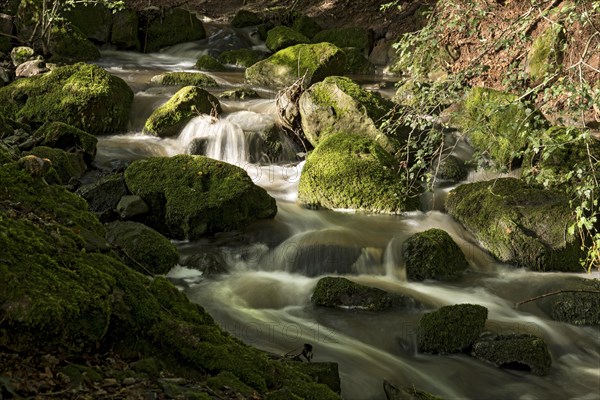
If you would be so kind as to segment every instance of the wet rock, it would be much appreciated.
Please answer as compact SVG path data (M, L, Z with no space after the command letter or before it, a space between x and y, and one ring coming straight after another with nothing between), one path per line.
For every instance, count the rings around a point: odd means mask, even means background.
M586 279L574 277L566 277L559 282L544 286L538 291L537 295L542 295L550 293L556 293L556 294L536 300L542 310L554 320L566 322L574 325L587 326L600 326L600 280L596 279Z
M125 129L129 116L133 95L132 91L122 79L113 76L98 66L81 63L57 68L45 74L22 79L0 89L0 112L9 118L26 120L32 127L36 128L49 121L60 121L85 131L93 135L111 133Z
M89 39L98 44L104 44L109 42L113 20L113 14L104 4L74 4L76 5L62 14Z
M260 98L260 95L254 90L250 88L241 88L225 91L219 96L221 98L237 100L241 100L254 99Z
M209 55L201 55L198 59L195 65L196 69L207 71L225 71L225 67L215 58Z
M332 362L294 362L295 369L313 378L318 383L326 385L334 392L340 394L341 392L341 383L338 368L338 363Z
M405 306L414 302L408 297L389 293L377 288L365 286L340 277L326 277L319 280L315 289L311 297L311 302L317 306L347 308L355 308L373 311L388 309L395 306Z
M116 210L119 215L122 219L127 220L147 214L150 210L149 206L148 206L140 196L132 195L126 195L122 196L116 206Z
M299 44L279 51L265 60L260 61L248 68L245 73L246 81L252 85L257 85L283 87L291 85L300 78L304 78L306 85L322 80L327 76L343 74L345 67L345 57L342 50L329 43L320 43L316 44Z
M443 156L438 169L437 162L433 164L434 171L437 167L437 177L441 179L450 181L454 182L458 182L466 179L468 175L468 170L464 162L456 157L452 155Z
M250 26L260 25L265 19L257 13L244 9L240 9L233 18L231 22L231 26L237 28L242 28Z
M146 133L161 137L170 137L178 134L181 130L192 118L201 114L219 114L222 110L218 99L214 96L203 89L196 86L186 86L180 90L167 102L155 110L145 122L144 129Z
M177 239L196 239L204 235L239 229L255 220L274 217L277 211L275 200L263 189L255 185L244 170L233 165L200 156L179 155L171 158L157 157L136 161L129 166L125 172L126 183L131 193L140 196L151 207L151 215L148 219L149 223L168 236Z
M108 221L114 218L114 212L121 197L127 194L127 189L125 185L123 174L113 174L101 178L97 181L93 183L81 186L76 192L80 196L87 200L91 211L95 212L99 217L101 221Z
M419 323L417 335L418 339L418 348L419 352L438 354L455 353L467 351L477 339L483 330L488 313L488 309L480 305L466 304L457 304L459 305L445 306L435 311L424 314Z
M139 50L141 46L138 36L139 19L137 15L134 11L127 9L116 12L113 16L113 23L111 33L110 42L118 48L116 49L125 50Z
M546 344L544 340L536 336L525 334L509 334L505 335L487 334L481 337L474 343L471 352L471 356L488 361L502 368L515 369L523 369L528 370L537 375L546 375L551 365L551 357Z
M36 57L34 49L26 46L13 47L10 53L11 59L14 66L17 67L21 64L25 62L33 59Z
M251 66L262 60L266 57L265 53L256 50L250 49L237 49L233 50L228 50L223 52L219 55L218 59L221 63L233 65L238 67L242 67L246 68Z
M26 154L31 154L41 158L49 159L59 178L61 183L64 185L68 184L72 178L79 179L84 175L87 168L82 154L78 153L68 153L60 149L51 148L43 146L39 146L34 148Z
M106 225L106 238L117 251L122 261L127 265L141 273L150 275L165 274L176 265L179 259L178 251L172 243L162 235L151 228L136 222L121 222L117 221Z
M419 281L428 279L443 280L452 280L457 278L468 267L468 263L462 251L446 231L439 229L429 229L429 230L412 235L405 243L403 247L403 258L406 264L406 271L408 280Z
M81 153L87 165L91 166L96 154L97 138L84 131L61 122L50 122L43 125L32 135L32 142L38 145L61 149L67 152L77 153Z
M267 48L273 52L276 52L285 48L299 44L311 43L310 39L293 29L285 26L278 26L268 31L266 43Z
M351 209L375 213L398 213L418 209L418 202L397 173L398 168L396 160L388 152L372 139L348 133L339 133L325 138L308 157L300 178L298 196L300 203L309 207L319 207L331 209Z
M222 255L216 251L204 250L196 254L189 256L182 264L189 268L192 268L202 272L204 277L211 277L228 273L228 267Z
M44 61L39 59L37 60L32 60L26 61L20 64L16 69L15 73L16 77L20 78L29 77L41 74L49 71Z
M490 181L486 181L461 185L449 193L446 203L447 212L462 223L469 232L500 261L536 271L581 271L579 260L582 254L578 241L567 234L566 229L572 222L572 214L567 197L564 193L545 189L540 186L530 185L513 178L503 178Z
M444 400L441 398L433 395L427 392L417 389L413 386L408 387L404 387L393 384L386 380L384 380L383 385L387 400Z
M373 42L373 36L372 32L365 29L356 27L358 28L350 28L332 29L324 30L316 34L313 38L313 43L326 42L331 43L341 48L352 47L356 48L363 52L366 56L370 53Z
M173 86L195 86L204 88L217 86L216 80L205 74L197 72L168 72L152 77L151 82L162 85Z
M181 8L174 8L161 13L154 12L149 10L141 15L145 19L141 25L144 27L144 34L139 37L143 38L141 45L142 51L146 53L155 52L164 47L174 45L180 43L194 41L204 39L206 35L202 22L198 18L196 14Z

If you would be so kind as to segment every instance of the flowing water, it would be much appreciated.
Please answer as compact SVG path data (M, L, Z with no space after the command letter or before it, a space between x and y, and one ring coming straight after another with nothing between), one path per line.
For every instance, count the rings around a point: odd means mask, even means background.
M182 284L189 298L205 307L222 327L249 344L281 355L310 342L314 348L314 361L336 361L339 365L343 397L349 399L385 399L382 384L384 378L397 384L410 385L450 399L600 399L600 332L594 328L573 326L548 320L533 302L516 309L514 303L535 296L542 285L566 278L564 273L535 274L496 263L457 222L442 212L443 198L451 188L441 188L423 198L425 212L416 212L401 216L355 214L351 212L315 211L296 206L297 187L302 168L290 144L282 136L284 150L277 161L263 152L264 133L273 129L276 121L274 91L268 88L257 88L264 99L241 101L222 100L224 113L219 120L205 115L193 119L175 139L161 139L141 134L143 123L152 111L170 97L177 88L150 85L150 77L165 71L191 71L199 54L215 54L220 50L254 44L247 34L239 35L230 30L215 30L207 41L176 46L163 53L147 55L106 51L99 64L127 81L136 94L128 134L100 138L97 160L98 166L111 169L121 167L134 160L150 156L169 156L182 153L199 153L243 167L252 179L277 199L279 211L275 219L254 224L242 233L223 234L215 238L177 244L183 257L207 250L220 252L232 272L215 279L204 279L198 271L178 265L168 276ZM554 362L548 376L538 377L523 371L504 370L464 355L438 356L418 354L415 349L415 331L420 316L428 310L456 303L481 304L489 309L488 329L503 333L514 332L535 334L546 339ZM406 282L401 250L403 242L412 234L433 227L445 229L463 250L471 266L469 272L456 282ZM371 312L355 309L338 310L312 307L310 297L320 276L333 274L346 276L357 282L413 297L426 306L418 308ZM211 74L222 85L215 93L243 85L243 71ZM469 175L469 180L487 179L492 177L479 173ZM467 154L469 149L460 144L456 154Z

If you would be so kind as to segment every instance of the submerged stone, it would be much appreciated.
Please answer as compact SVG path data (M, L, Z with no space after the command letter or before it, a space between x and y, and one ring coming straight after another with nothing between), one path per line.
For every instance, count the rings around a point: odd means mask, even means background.
M488 313L488 309L480 305L466 304L457 304L459 305L444 306L435 311L424 314L419 323L417 335L418 339L418 349L420 352L437 354L456 353L467 351L477 339L483 330Z
M239 229L256 220L275 217L277 209L274 199L263 189L255 185L244 170L233 165L201 156L179 155L171 158L157 157L136 161L127 168L125 175L127 185L131 193L140 196L151 207L151 215L146 222L169 237L177 239L188 239L193 240L208 234Z

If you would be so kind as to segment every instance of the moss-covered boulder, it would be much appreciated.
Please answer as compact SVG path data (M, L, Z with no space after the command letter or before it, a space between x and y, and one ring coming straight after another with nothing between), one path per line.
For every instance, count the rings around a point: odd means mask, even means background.
M238 100L256 99L261 98L257 91L247 87L241 87L241 88L229 90L225 91L219 95L220 98Z
M151 279L133 270L108 254L85 250L84 231L93 231L104 236L104 228L93 215L87 211L85 201L61 187L47 184L40 178L34 178L12 163L0 167L0 202L9 206L0 209L0 246L2 253L0 268L0 346L7 351L18 352L21 358L59 353L62 357L80 360L101 357L109 350L118 358L141 359L133 368L148 374L156 370L156 365L169 374L185 372L185 376L209 377L229 373L264 397L282 387L298 398L340 399L335 393L296 368L293 363L282 363L271 359L264 353L249 347L222 331L201 306L192 303L163 277ZM103 377L91 370L77 368L81 374L85 371L91 381L97 381ZM148 362L151 358L160 359L162 363ZM60 389L71 390L66 382ZM44 389L37 388L38 393L45 393Z
M553 23L537 36L530 47L527 62L527 71L532 82L536 84L542 81L545 77L554 73L560 70L564 52L565 34L565 29L561 24Z
M418 209L418 201L406 186L398 173L398 164L391 155L372 139L354 134L339 133L331 136L322 141L307 159L300 178L298 198L301 204L311 207L320 207L332 209L354 209L362 211L378 213L397 213Z
M141 273L150 275L165 274L176 265L179 259L178 251L172 243L162 235L153 229L137 222L122 222L118 221L106 225L106 238L117 251L122 261L131 268Z
M243 9L239 9L231 21L231 26L235 28L242 28L250 26L254 26L263 23L264 19L261 15L255 12L249 10Z
M81 153L87 165L91 166L96 154L96 148L98 140L95 136L91 135L84 131L62 122L50 122L41 126L32 136L32 141L38 145L61 149L68 152Z
M363 28L355 27L353 28L340 28L324 30L317 33L313 38L313 43L326 42L331 43L341 48L352 47L357 48L365 54L368 55L373 44L373 36L371 32Z
M265 60L260 61L245 70L246 81L250 84L255 85L275 86L282 87L291 85L297 80L304 77L306 85L319 81L330 75L342 75L345 69L345 55L341 49L329 43L320 43L316 44L301 44L289 47L279 51Z
M297 31L291 28L284 26L278 26L268 31L266 43L267 48L273 52L276 52L280 50L294 45L306 43L311 43L310 39L305 36Z
M221 71L225 71L225 67L214 57L206 54L199 57L195 65L196 68L200 70L217 72Z
M333 362L294 362L293 364L296 369L307 375L312 377L315 381L323 384L327 386L336 393L341 393L341 384L338 369L338 364Z
M434 162L433 167L434 173L436 173L436 177L440 179L454 182L458 182L466 179L468 175L469 171L464 161L453 155L443 155L441 160L438 162Z
M440 397L436 396L424 391L417 389L414 385L410 386L401 386L393 384L385 379L383 385L384 391L386 395L387 400L444 400Z
M394 106L392 102L365 90L349 78L337 76L330 76L308 88L301 96L299 102L302 129L306 137L313 146L317 146L322 140L330 135L340 132L354 133L366 136L376 141L389 152L393 153L399 148L399 141L384 135L379 128L382 124L385 116Z
M170 158L156 157L134 162L127 168L125 175L127 186L132 193L141 196L151 209L152 217L148 220L149 224L168 237L179 239L195 239L207 234L239 229L256 220L275 217L277 209L274 199L263 189L255 185L244 170L236 166L201 156L180 155Z
M236 49L234 50L230 50L220 53L218 59L221 63L233 65L238 67L242 67L246 68L251 66L264 59L266 55L262 52L256 50L250 49Z
M10 55L13 66L17 67L21 64L27 61L32 60L36 57L34 49L30 47L24 46L16 46L10 50Z
M0 142L0 165L16 161L20 158L20 152L16 149L10 146L8 146L1 141Z
M426 279L445 280L452 280L458 277L468 267L468 263L462 251L446 231L439 229L431 229L413 235L404 243L403 250L403 258L405 262L407 278L414 281L421 281Z
M536 302L539 306L548 316L554 320L581 326L600 326L600 280L596 279L587 279L570 276L548 285L544 285L538 290L537 295L544 295L550 293L555 293L554 295L548 296L541 299Z
M344 53L346 58L346 65L345 74L354 75L364 75L373 74L375 71L375 67L363 53L359 49L351 47L352 48L343 48Z
M446 203L447 212L464 225L466 229L474 235L476 239L500 261L537 271L580 271L579 257L582 255L579 242L573 237L567 234L567 228L572 222L572 214L567 196L563 193L544 189L513 178L502 178L496 180L479 182L461 185L449 193Z
M127 195L127 189L122 174L111 174L100 178L95 182L83 185L78 188L76 193L82 197L88 202L90 210L97 214L99 219L104 222L116 219L115 209L122 196Z
M79 179L84 175L87 169L86 164L81 153L69 153L62 150L43 146L39 146L34 148L26 154L31 154L41 158L46 158L50 160L60 179L60 182L66 186L72 178Z
M94 135L113 133L126 129L134 93L122 79L111 75L103 69L94 65L80 63L73 65L55 68L49 73L19 80L0 89L0 112L9 118L26 120L32 127L38 127L49 121L61 121Z
M502 368L513 369L528 370L537 375L546 375L551 365L552 360L545 341L541 338L527 334L507 334L503 335L491 334L486 334L481 337L474 343L471 351L471 355L477 358L488 361Z
M139 19L137 13L128 9L117 11L113 16L113 22L111 32L110 42L118 48L116 49L127 50L139 50L141 46L138 36L139 24Z
M203 73L197 72L168 72L152 77L151 82L162 85L171 86L194 86L206 88L209 87L216 87L217 85L216 81L211 77Z
M467 351L477 339L483 330L488 313L488 309L480 305L466 304L459 304L457 305L445 306L435 311L426 314L420 319L417 332L418 348L420 352L439 354L455 353Z
M104 44L109 42L111 34L111 29L113 21L113 16L112 11L102 4L77 4L62 14L66 18L84 34L86 38L98 44Z
M412 300L403 296L391 294L383 290L362 285L341 277L326 277L319 280L315 289L311 297L311 301L314 305L327 307L348 308L354 308L374 311L388 309L392 307L408 303Z
M529 137L540 137L547 123L541 114L519 100L516 95L487 88L475 87L470 90L461 106L460 110L455 116L454 121L467 137L474 148L487 156L499 166L510 167L517 153L527 147Z
M179 43L200 40L206 38L206 33L203 25L196 15L196 14L181 8L174 8L161 13L143 14L144 18L143 31L141 47L143 52L148 53L157 51L164 47L171 46Z
M146 133L162 137L167 137L177 135L185 125L194 117L201 114L221 113L221 108L218 99L200 87L194 86L186 86L178 91L171 99L154 111L146 121L144 127Z
M293 23L292 28L306 37L312 39L316 34L322 30L321 26L312 18L305 15L302 15L295 19Z
M92 61L100 58L100 53L97 47L90 41L86 37L76 26L65 20L61 20L54 23L51 30L50 40L48 45L48 49L51 54L49 61L55 63L72 63L82 61Z

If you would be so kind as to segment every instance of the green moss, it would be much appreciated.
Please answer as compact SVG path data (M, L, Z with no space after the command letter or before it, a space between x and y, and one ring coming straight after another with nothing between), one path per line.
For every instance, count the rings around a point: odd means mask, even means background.
M441 354L462 352L469 349L479 336L483 329L487 318L488 312L487 308L479 305L467 304L459 304L457 305L445 306L433 312L427 313L420 319L417 334L419 351L428 353Z
M238 229L257 219L270 218L276 214L275 201L261 188L255 185L243 169L202 156L193 156L181 155L170 158L157 157L135 162L128 167L125 174L127 186L132 193L141 196L150 207L154 216L153 224L164 231L169 237L194 239L206 234Z
M528 60L528 70L530 78L533 82L538 82L544 79L546 76L554 73L560 69L564 51L563 47L565 40L564 28L561 24L552 23L549 27L544 30L533 42L529 51Z
M234 65L240 67L249 67L253 65L264 58L265 54L259 51L254 50L250 49L238 49L236 50L231 50L225 51L220 54L218 58L221 63Z
M466 229L472 233L482 245L501 261L537 271L580 271L579 259L581 255L580 247L576 239L567 235L566 229L572 222L572 215L567 197L564 193L548 190L511 178L493 180L461 185L449 193L446 203L447 212L464 225Z
M270 30L267 35L266 44L267 48L273 52L276 52L280 50L294 45L306 43L311 43L310 39L305 36L297 31L291 28L283 26L277 26Z
M222 98L239 100L252 99L256 99L261 97L255 90L245 87L240 88L232 90L225 91L218 97Z
M225 371L218 374L217 376L209 378L207 381L207 386L214 390L218 391L225 390L233 390L236 392L249 397L256 395L256 391L251 388L238 380L236 376L231 373L227 371Z
M468 93L461 110L456 117L456 121L467 136L475 149L485 154L499 166L511 166L515 155L526 147L530 137L540 136L547 123L541 114L518 100L517 96L507 93L480 87L475 87Z
M89 41L83 33L75 26L66 21L56 21L52 27L49 48L51 55L49 61L55 63L72 63L82 61L92 61L100 58L100 52L93 43Z
M354 209L370 212L397 213L416 209L419 202L408 194L401 178L397 173L398 167L393 157L372 139L353 134L339 133L326 138L308 157L300 179L298 197L300 202L311 207Z
M372 45L372 37L368 30L356 27L354 28L345 28L324 30L316 34L313 38L313 43L327 42L331 43L341 48L352 47L356 48L368 55Z
M321 27L315 22L315 20L305 15L301 15L300 17L296 18L293 24L292 28L306 37L312 39L317 33L321 31Z
M107 225L107 240L117 249L123 254L122 261L133 269L141 273L153 275L158 274L166 274L170 269L176 265L179 259L178 251L170 241L154 230L142 224L134 222L114 222Z
M319 81L330 75L342 75L345 68L345 57L342 50L329 43L320 43L318 44L300 44L283 49L268 58L253 65L246 70L245 75L247 83L255 85L265 85L286 86L290 85L300 78L305 77L305 85Z
M18 46L11 49L10 52L11 60L14 66L17 66L27 61L32 60L35 56L35 51L31 47L23 46Z
M346 68L345 73L348 74L364 75L371 74L375 72L375 67L363 54L359 49L355 48L345 48L343 49L346 59Z
M109 42L113 20L113 14L104 4L79 4L62 14L67 19L82 32L85 37L97 43L102 44Z
M311 302L317 306L332 307L342 307L357 308L375 311L387 309L399 304L401 299L397 296L392 295L380 289L366 286L353 282L345 278L337 277L326 277L320 279L311 297Z
M19 150L12 147L5 145L1 140L0 142L0 165L7 163L17 161L19 158L20 154Z
M198 59L195 65L196 68L200 70L211 71L224 71L225 67L215 58L209 55L201 55ZM216 81L215 84L216 86Z
M59 67L46 74L18 80L0 90L0 113L15 119L22 118L36 128L49 121L60 121L93 134L104 134L125 130L129 116L133 95L132 91L122 79L113 76L98 66L85 64L78 64L70 66Z
M468 267L468 263L463 253L447 232L440 229L429 229L429 230L415 234L408 239L403 248L403 255L406 265L407 276L409 280L420 281L427 279L446 280L451 280L456 278Z
M237 12L231 22L231 26L235 28L241 28L258 25L262 23L264 19L257 13L245 9L241 9L237 11Z
M439 169L436 161L433 165L434 172L437 168L437 177L442 179L451 181L456 182L461 181L466 179L468 175L468 169L464 162L458 158L452 155L442 156L443 157L439 165Z
M218 99L203 89L196 86L186 86L180 90L168 101L152 113L145 123L144 130L147 133L162 137L167 137L177 135L185 125L194 117L201 114L221 113L221 107Z
M50 160L60 179L61 183L65 185L73 178L80 179L85 173L86 169L86 165L82 155L77 153L68 153L62 150L43 146L33 148L29 153L41 158L46 158Z
M67 151L82 153L87 164L90 166L96 154L97 138L77 128L61 122L48 122L43 125L33 135L34 138L39 138L39 145L61 149Z
M197 72L168 72L156 76L151 79L153 83L170 86L196 86L205 88L208 87L216 87L217 85L216 81L211 77L205 74Z
M155 52L164 47L184 42L194 41L204 39L206 35L203 25L196 15L184 9L178 8L173 8L166 11L164 14L150 16L142 25L144 32L143 36L142 49L144 53Z

